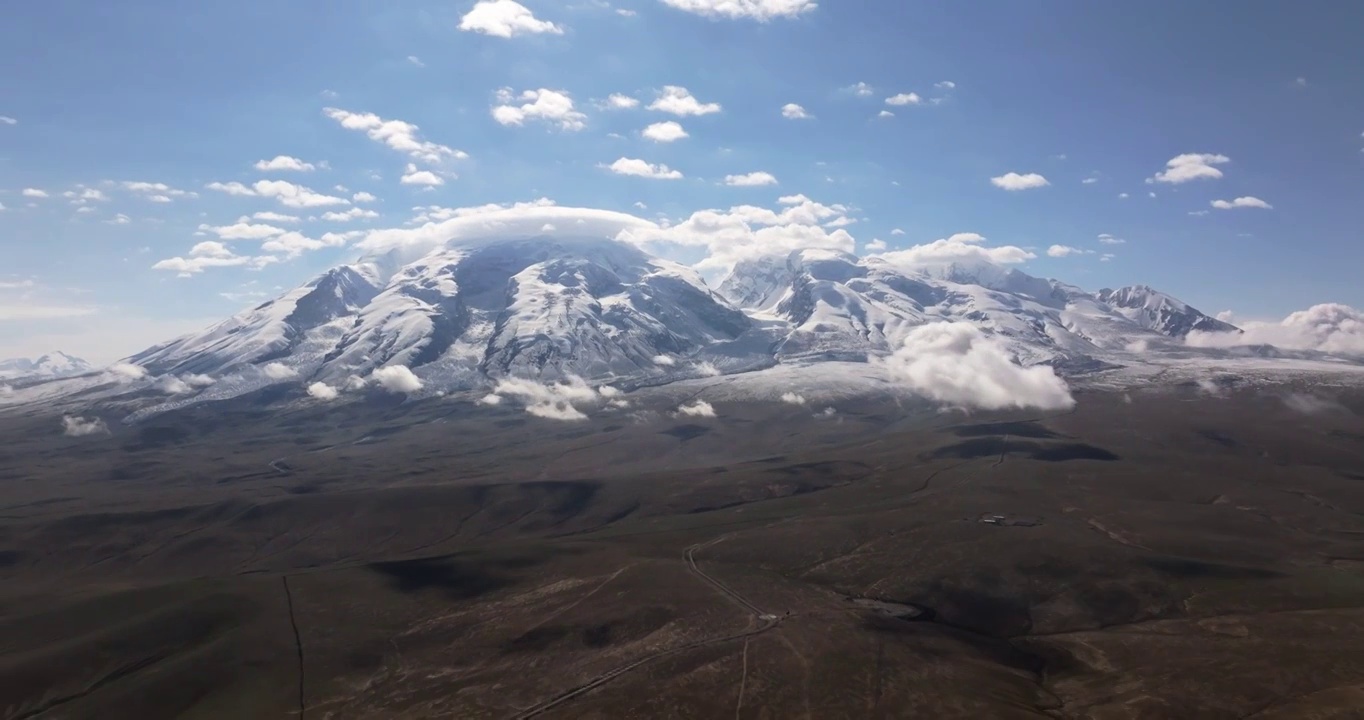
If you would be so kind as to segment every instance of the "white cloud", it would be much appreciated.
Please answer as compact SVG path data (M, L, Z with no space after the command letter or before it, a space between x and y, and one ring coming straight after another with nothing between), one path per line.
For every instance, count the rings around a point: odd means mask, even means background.
M586 115L576 110L573 101L567 92L542 88L537 90L526 90L518 95L513 94L511 88L502 88L497 93L497 99L500 104L491 108L491 115L499 124L521 126L528 120L539 120L555 125L563 130L576 131L585 128Z
M357 219L370 219L379 217L379 213L371 210L356 207L343 212L330 212L324 213L321 217L323 221L338 222L347 222Z
M140 366L129 363L116 363L104 369L105 375L110 376L110 379L116 382L125 383L144 378L147 374L146 370Z
M804 13L814 11L817 7L815 0L661 0L664 4L677 9L711 18L738 19L751 19L763 22L778 18L794 18Z
M279 155L270 160L259 160L254 165L255 169L261 171L282 171L311 172L315 170L316 166L293 157L284 155Z
M384 144L396 151L401 152L421 161L431 163L437 163L447 159L463 159L468 157L466 153L443 145L418 138L419 126L399 120L386 120L372 113L356 113L336 108L324 108L325 115L341 124L343 128L365 132L370 139Z
M265 365L262 369L264 373L269 379L276 380L284 380L294 378L298 376L298 372L294 369L281 363L276 362Z
M283 205L296 208L317 207L349 204L348 200L315 192L310 188L285 181L275 180L260 180L248 187L238 182L221 183L217 182L211 183L205 186L209 189L236 196L254 196L274 198Z
M160 203L171 203L173 198L198 198L198 193L181 190L159 182L133 181L124 181L117 184L122 188L131 192L139 194L150 201Z
M801 395L794 392L786 392L780 398L782 402L795 405L805 405L807 401L806 398Z
M749 205L736 206L726 210L699 210L682 222L663 227L647 225L624 229L619 238L645 246L652 246L707 249L709 256L696 265L700 270L725 269L739 261L806 248L822 248L851 252L855 250L855 239L843 229L830 230L820 225L847 213L849 209L841 205L824 205L801 195L780 197L781 211Z
M638 107L640 103L639 99L622 94L616 93L610 95L607 100L602 106L608 109L632 109Z
M1098 235L1097 239L1101 244L1112 245L1118 245L1127 243L1125 239L1115 237L1110 234L1104 233Z
M893 236L902 236L906 234L905 231L899 228L895 228L889 233Z
M216 379L210 376L202 374L184 374L180 379L191 387L204 387L212 385L216 383Z
M418 57L414 55L410 55L405 59L411 64L417 67L421 68L425 68L426 64Z
M1229 163L1231 158L1219 154L1201 153L1185 153L1168 160L1166 169L1146 181L1178 184L1201 179L1221 179L1224 173L1213 165Z
M615 174L656 179L681 179L684 175L679 171L674 170L663 164L652 164L640 159L634 159L621 157L606 168Z
M1111 262L1116 255L1109 253L1103 253L1100 258L1100 262Z
M871 97L875 92L874 87L864 82L859 82L845 88L844 91L852 94L858 97Z
M702 361L694 366L693 370L700 375L706 377L716 377L720 376L724 373L710 361Z
M249 218L245 217L238 219L238 225L249 219L272 222L296 223L300 221L300 217L269 211L261 211L253 214Z
M1238 324L1244 333L1212 333L1196 331L1187 335L1186 344L1198 347L1224 347L1267 344L1289 349L1312 350L1336 354L1364 356L1364 312L1343 304L1320 304L1305 310L1296 312L1277 322L1243 322Z
M1018 191L1039 188L1050 185L1049 181L1042 175L1035 173L1020 174L1015 172L1010 172L1000 176L992 177L990 181L993 185L1008 191Z
M676 411L678 415L685 416L713 418L717 416L712 404L702 400L697 400L692 403L679 406Z
M666 121L649 125L641 133L644 138L661 143L670 143L690 136L681 125L674 121Z
M326 383L320 382L315 382L307 387L307 391L310 396L316 399L324 401L330 401L336 399L339 395L339 391Z
M463 31L477 32L500 38L508 38L529 34L563 34L563 29L554 23L536 18L530 10L514 0L479 0L469 12L463 16L458 27Z
M653 358L653 363L660 366L673 366L677 363L675 359L666 355L658 355Z
M105 422L99 418L88 419L77 416L64 416L62 420L63 433L68 436L79 437L97 434L105 434L109 432Z
M1272 209L1272 205L1258 198L1251 196L1242 196L1230 201L1224 200L1216 200L1211 202L1211 207L1225 210L1241 208L1249 208Z
M77 188L79 192L75 190L67 191L63 193L63 197L71 200L73 205L82 205L89 201L105 202L109 201L109 197L99 190L94 188L88 188L78 185Z
M202 224L198 226L198 230L211 233L225 240L262 240L286 233L284 229L265 224L253 224L240 222L229 226L213 226Z
M1095 177L1087 177L1082 180L1082 184L1094 184L1099 182L1099 178Z
M527 413L542 418L566 421L582 420L588 418L585 410L595 406L604 400L617 397L619 393L618 389L608 386L593 388L577 376L569 376L562 381L545 384L522 378L505 378L499 381L491 394L480 401L486 404L500 404L504 397L515 398L522 403Z
M33 188L25 188L22 192L22 196L28 198L48 198L49 194L44 190Z
M356 193L352 196L352 200L357 203L362 203L373 202L377 200L376 196L368 192L361 191Z
M977 233L957 233L947 238L897 251L889 252L874 256L890 264L909 267L950 263L978 263L982 262L1002 265L1022 263L1036 258L1035 254L1017 246L984 247L981 243L986 239Z
M864 244L864 250L868 252L877 253L885 251L888 246L885 241L878 239L874 239Z
M922 103L922 98L914 92L902 93L886 98L885 102L889 105L896 106L918 105Z
M1125 199L1129 198L1129 194L1125 192L1121 192L1123 193L1119 193L1118 198L1121 199Z
M18 120L12 117L6 116L0 116L0 124L8 125L12 126L18 124Z
M1060 258L1080 254L1093 254L1093 250L1087 250L1064 245L1054 244L1047 249L1047 255L1051 257Z
M413 164L408 164L400 182L405 185L417 185L431 187L445 185L445 180L434 172L427 170L422 170Z
M891 376L915 392L936 401L954 406L992 410L1015 408L1063 409L1073 407L1075 403L1065 382L1048 366L1021 367L1003 342L987 335L975 324L939 322L916 327L907 334L901 347L890 356L875 362L886 368Z
M727 175L724 180L725 184L729 186L740 187L750 187L774 185L778 183L777 178L770 173L763 171L756 171L750 173L739 175Z
M717 103L700 103L690 92L687 88L678 86L664 86L655 101L649 105L647 109L664 112L680 116L698 116L722 112L722 106Z
M950 90L955 88L956 84L952 81L941 81L936 83L935 83L934 87L938 89L945 89Z
M1295 80L1295 84L1301 87L1304 87L1308 85L1308 80L1304 77L1297 77Z
M882 110L877 114L877 118L885 119L894 117L895 115L894 113L888 110Z
M812 117L801 105L793 103L788 103L782 107L781 112L783 116L788 119L807 119Z
M109 220L105 221L107 224L120 225L126 225L131 223L131 219L127 214L119 213Z
M279 260L269 255L255 257L234 255L226 246L214 241L206 241L196 244L191 250L190 257L175 257L159 261L153 265L151 269L175 272L181 277L186 277L204 272L207 268L222 267L248 267L254 269L260 269Z
M174 375L165 375L158 379L156 383L156 388L162 392L172 395L185 394L192 392L193 388L187 383Z
M422 389L423 383L408 367L401 365L392 365L374 370L369 377L386 390L397 393L411 393Z
M297 232L291 231L270 239L263 243L261 248L264 252L282 254L289 258L293 258L307 251L312 251L328 247L335 247L344 246L351 240L364 235L364 231L353 231L342 233L327 232L317 239L305 236ZM278 259L267 256L270 262ZM266 258L252 258L258 261Z

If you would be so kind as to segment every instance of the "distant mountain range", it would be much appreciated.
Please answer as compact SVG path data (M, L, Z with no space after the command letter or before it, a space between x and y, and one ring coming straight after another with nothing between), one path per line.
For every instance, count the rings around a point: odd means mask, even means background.
M51 379L74 376L89 372L95 369L85 360L57 351L40 356L36 359L20 358L0 360L0 380L28 379Z

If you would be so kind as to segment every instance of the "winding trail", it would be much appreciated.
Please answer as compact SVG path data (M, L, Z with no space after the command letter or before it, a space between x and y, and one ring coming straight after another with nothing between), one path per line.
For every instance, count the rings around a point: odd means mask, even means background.
M304 678L304 656L300 632L296 620L292 598L287 575L283 575L282 579L292 630L296 642L298 665L298 698L299 706L298 717L302 720L306 713L306 704Z
M696 641L648 655L599 675L585 683L560 693L529 708L520 711L512 717L516 720L524 720L543 714L591 691L641 666L660 659L693 650L738 640L745 640L745 668L746 664L746 644L749 639L772 629L781 622L777 616L763 611L722 582L705 573L696 563L695 552L724 540L728 535L708 542L689 546L684 550L683 557L688 570L751 614L758 624L742 632L714 638Z

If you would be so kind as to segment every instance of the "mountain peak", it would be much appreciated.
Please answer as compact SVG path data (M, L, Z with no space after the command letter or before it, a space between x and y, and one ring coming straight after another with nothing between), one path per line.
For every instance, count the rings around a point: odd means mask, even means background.
M61 351L53 351L42 355L35 359L17 358L0 361L0 379L11 379L28 378L51 379L79 375L93 370L92 366L86 361Z

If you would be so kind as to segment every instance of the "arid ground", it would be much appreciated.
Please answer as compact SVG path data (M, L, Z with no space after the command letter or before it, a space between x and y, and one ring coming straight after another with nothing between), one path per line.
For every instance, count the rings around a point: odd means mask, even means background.
M717 418L618 413L570 424L449 400L406 405L379 396L362 405L278 411L244 400L169 414L104 435L64 437L57 417L0 415L0 715L6 718L772 718L1344 718L1364 715L1364 394L1350 388L1230 386L1217 396L1188 385L1128 393L1083 391L1069 413L945 413L892 401L839 402L834 413L783 404L716 404Z

